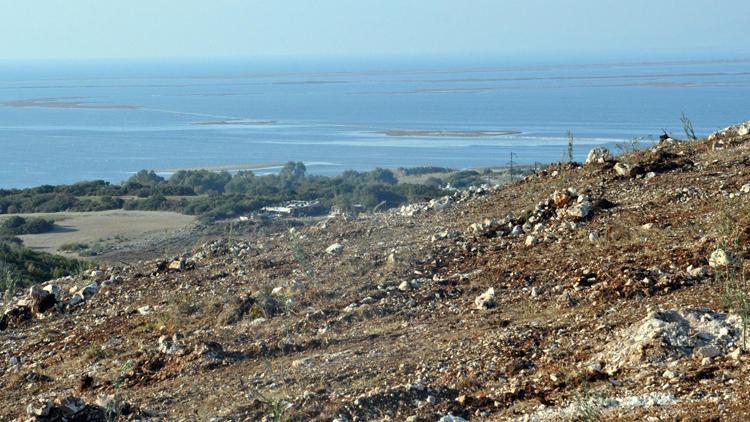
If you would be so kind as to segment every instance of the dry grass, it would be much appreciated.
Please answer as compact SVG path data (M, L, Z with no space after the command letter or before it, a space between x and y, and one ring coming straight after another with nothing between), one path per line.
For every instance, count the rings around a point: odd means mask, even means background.
M60 253L60 247L66 244L78 243L88 245L98 244L103 246L138 242L154 236L164 236L176 230L190 226L195 221L195 217L174 213L166 212L112 210L99 212L71 212L40 214L33 214L33 216L52 219L56 221L56 227L54 231L48 233L20 236L25 245L34 249L52 253Z

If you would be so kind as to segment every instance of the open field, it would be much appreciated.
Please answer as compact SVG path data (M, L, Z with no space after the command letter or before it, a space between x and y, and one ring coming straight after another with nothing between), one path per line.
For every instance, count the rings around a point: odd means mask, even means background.
M104 246L142 241L155 235L168 234L191 225L195 222L195 217L169 212L111 210L98 212L69 212L42 214L27 214L22 216L29 216L46 218L55 220L55 230L48 233L18 236L23 240L25 245L33 249L53 253L59 253L62 245L77 243L91 246L95 245Z

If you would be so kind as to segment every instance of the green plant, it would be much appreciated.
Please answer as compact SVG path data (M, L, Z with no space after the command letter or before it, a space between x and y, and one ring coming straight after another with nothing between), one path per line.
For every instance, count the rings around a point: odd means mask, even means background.
M737 313L742 322L742 349L747 351L747 334L750 323L750 295L747 290L748 286L747 279L742 263L736 265L732 265L723 272L724 284L724 290L723 299L726 307Z
M582 383L583 389L582 393L576 396L573 414L567 419L572 422L594 422L602 419L602 406L603 398L601 394L597 395L593 394L588 381L584 380Z
M69 242L71 243L66 243L61 245L58 249L61 251L68 252L80 252L85 250L89 248L88 244L77 242Z
M566 156L568 164L573 162L573 154L574 140L572 132L569 129L567 133L568 138L568 142L566 152Z
M13 270L3 262L0 261L0 293L2 293L3 305L3 311L6 311L9 307L15 293L18 282L17 281L17 277Z
M688 140L694 141L698 139L696 135L691 121L683 112L680 119L684 131Z
M103 355L99 346L98 342L92 342L86 349L84 353L84 357L90 361L94 361L100 359Z
M125 385L128 376L135 366L135 362L132 360L127 360L120 368L116 377L112 381L115 391L110 401L108 401L104 411L105 420L108 422L114 422L118 421L126 405L125 399L120 395L120 391Z
M295 260L299 265L303 272L308 278L313 279L315 275L315 270L309 255L305 249L300 237L295 230L290 232L292 255Z
M135 362L133 360L129 360L122 364L118 372L117 377L113 381L113 385L116 390L120 390L125 384L128 374L132 371L135 366Z
M286 415L287 411L292 407L292 404L283 399L266 395L244 383L243 379L240 379L240 389L244 392L247 399L250 400L256 399L262 404L267 415L267 420L274 422L285 422L289 420Z

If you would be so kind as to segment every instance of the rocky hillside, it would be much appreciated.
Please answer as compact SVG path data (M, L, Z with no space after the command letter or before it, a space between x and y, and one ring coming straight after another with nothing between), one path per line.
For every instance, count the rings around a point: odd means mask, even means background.
M750 416L750 354L743 353L743 315L750 317L750 299L743 278L750 234L750 122L691 143L667 139L650 148L613 158L606 150L593 150L586 165L554 166L503 188L467 190L433 202L353 219L342 216L292 231L203 244L181 257L100 269L83 277L54 280L15 295L0 322L0 420L163 420L167 421L364 420L460 421L465 420L747 420Z

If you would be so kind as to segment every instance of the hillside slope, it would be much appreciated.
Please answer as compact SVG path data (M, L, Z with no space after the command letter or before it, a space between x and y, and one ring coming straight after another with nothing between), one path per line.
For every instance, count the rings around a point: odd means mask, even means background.
M507 187L464 191L453 197L351 220L339 218L317 225L250 239L212 242L178 258L103 269L83 279L58 279L18 296L0 323L0 413L2 419L54 420L64 414L95 421L116 410L126 420L147 417L156 420L271 420L274 415L294 420L527 420L602 419L643 420L648 417L744 420L750 417L750 355L742 353L742 321L728 310L724 299L727 283L716 278L744 265L750 232L750 137L745 124L696 142L667 140L647 150L584 165L555 166ZM740 298L745 285L729 291Z

